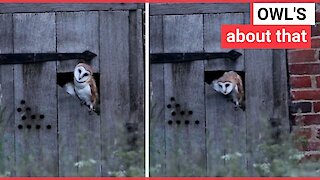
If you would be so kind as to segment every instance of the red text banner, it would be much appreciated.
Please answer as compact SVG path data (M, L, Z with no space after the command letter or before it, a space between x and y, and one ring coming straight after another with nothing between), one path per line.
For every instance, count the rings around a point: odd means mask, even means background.
M252 49L288 49L311 48L311 26L266 26L260 25L256 26L250 25L221 25L221 48Z

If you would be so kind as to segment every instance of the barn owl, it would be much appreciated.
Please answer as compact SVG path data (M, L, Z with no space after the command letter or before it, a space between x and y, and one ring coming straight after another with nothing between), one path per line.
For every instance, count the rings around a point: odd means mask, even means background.
M93 70L91 66L87 64L83 63L80 63L75 67L74 72L74 79L73 83L67 83L64 87L67 92L71 95L77 96L80 99L81 103L87 105L89 108L89 112L95 111L96 104L98 100L98 92L95 80L93 76Z
M230 72L226 72L218 79L213 81L211 85L215 91L221 93L226 96L231 96L232 99L236 106L236 109L241 108L244 110L244 92L242 80L240 76L235 72L233 71L228 71Z

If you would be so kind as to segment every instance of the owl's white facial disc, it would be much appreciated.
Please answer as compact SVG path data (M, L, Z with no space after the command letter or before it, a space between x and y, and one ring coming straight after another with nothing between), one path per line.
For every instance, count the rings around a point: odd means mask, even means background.
M84 67L80 66L78 67L76 67L74 71L74 76L75 80L79 83L83 83L87 81L90 77L90 72L85 69Z
M234 87L234 85L230 82L219 82L218 84L221 89L221 93L224 93L222 94L227 95L232 92L232 91Z

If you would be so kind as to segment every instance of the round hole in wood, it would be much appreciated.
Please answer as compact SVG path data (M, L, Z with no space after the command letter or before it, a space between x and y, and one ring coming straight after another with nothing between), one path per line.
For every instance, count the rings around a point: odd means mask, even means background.
M180 107L180 104L176 104L175 107L178 108Z
M187 125L191 122L189 120L185 120L185 124Z
M196 124L198 125L200 122L199 120L196 120L195 123Z
M26 120L27 118L24 114L21 118L22 120Z
M191 115L193 114L193 111L188 111L188 114Z
M167 107L168 108L170 109L172 106L171 104L168 104Z
M172 120L169 120L168 123L170 125L173 123Z
M186 112L182 111L179 113L183 116L185 113Z
M31 129L32 126L30 125L25 126L28 128L26 129Z
M176 112L174 111L170 113L172 114L170 115L175 116L176 114Z
M176 120L176 124L180 125L181 123L181 121L180 120Z
M24 127L21 125L22 124L18 125L18 129L22 129Z
M21 102L21 104L25 104L25 100L21 100L20 104Z
M42 114L40 115L40 119L44 119L45 116Z
M36 129L40 129L41 127L38 123L36 126Z
M31 108L30 107L26 107L26 111L31 111Z
M170 101L175 101L175 99L176 98L172 97L171 96Z
M17 108L17 112L21 112L23 110L21 108Z
M31 115L31 119L36 119L36 115Z
M51 125L47 125L47 129L51 129Z

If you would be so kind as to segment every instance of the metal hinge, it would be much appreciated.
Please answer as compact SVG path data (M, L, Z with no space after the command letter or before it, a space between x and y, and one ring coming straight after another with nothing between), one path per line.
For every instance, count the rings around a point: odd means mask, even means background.
M66 60L79 59L87 61L91 60L98 55L89 51L85 51L82 53L26 53L6 54L0 54L0 65L3 64L19 64L36 63L50 61L62 61Z
M237 60L242 54L234 50L227 52L204 53L158 53L150 54L150 62L153 63L174 63L189 62L199 60L209 60L213 59L224 58L232 60Z

